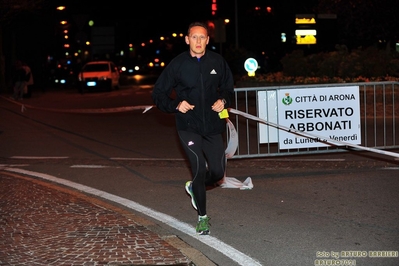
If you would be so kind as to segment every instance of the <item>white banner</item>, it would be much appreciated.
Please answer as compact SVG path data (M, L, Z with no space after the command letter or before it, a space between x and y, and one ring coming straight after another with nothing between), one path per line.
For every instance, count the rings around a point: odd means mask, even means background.
M278 90L278 124L294 131L292 132L279 130L279 145L280 149L306 148L331 146L324 140L328 139L355 144L361 144L359 86L349 86L345 87L330 87ZM307 132L322 137L312 138L304 137L295 133L295 131Z

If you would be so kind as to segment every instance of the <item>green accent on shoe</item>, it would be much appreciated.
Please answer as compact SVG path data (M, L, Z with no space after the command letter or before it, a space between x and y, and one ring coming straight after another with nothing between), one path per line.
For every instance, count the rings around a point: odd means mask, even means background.
M210 234L210 224L209 222L210 218L208 217L204 217L206 218L200 218L200 219L197 224L196 229L197 234L202 235L206 235Z
M192 189L192 181L187 181L185 185L185 189L188 194L191 198L191 203L194 209L197 210L196 201L195 203L194 195Z

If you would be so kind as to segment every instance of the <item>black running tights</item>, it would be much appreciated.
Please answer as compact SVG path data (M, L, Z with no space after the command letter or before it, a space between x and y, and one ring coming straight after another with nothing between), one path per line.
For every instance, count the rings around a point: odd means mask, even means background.
M196 201L198 215L206 215L206 186L214 184L224 178L226 162L224 142L222 134L207 136L202 136L193 132L183 131L177 131L183 148L188 158L191 167L192 175L192 187L195 201Z

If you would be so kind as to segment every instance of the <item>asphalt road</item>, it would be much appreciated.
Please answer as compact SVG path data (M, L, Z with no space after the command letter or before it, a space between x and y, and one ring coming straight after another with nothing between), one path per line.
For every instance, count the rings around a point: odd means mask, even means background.
M195 226L196 215L184 190L184 182L190 179L190 171L177 143L173 117L154 108L143 114L143 106L152 105L150 97L151 86L127 86L113 92L80 94L73 90L50 90L33 93L33 97L17 103L8 100L5 94L0 100L0 131L1 163L83 185L120 197L150 209L151 213L144 213L141 208L129 210L157 223L164 231L175 235L204 254L217 265L325 265L329 263L348 263L340 265L394 266L399 265L398 253L399 249L399 161L394 158L366 152L354 152L307 156L292 156L228 161L227 176L243 181L250 176L255 187L250 190L218 187L208 192L208 214L211 218L211 237L199 238L184 225Z

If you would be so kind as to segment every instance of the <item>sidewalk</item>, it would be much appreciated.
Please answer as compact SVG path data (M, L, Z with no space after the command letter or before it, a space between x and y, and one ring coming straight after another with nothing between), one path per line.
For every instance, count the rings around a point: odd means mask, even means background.
M0 170L0 213L1 219L0 242L0 265L111 265L195 265L187 256L183 254L182 250L190 250L181 240L174 236L160 236L149 229L152 223L125 210L100 200L66 188L40 180L6 172Z

